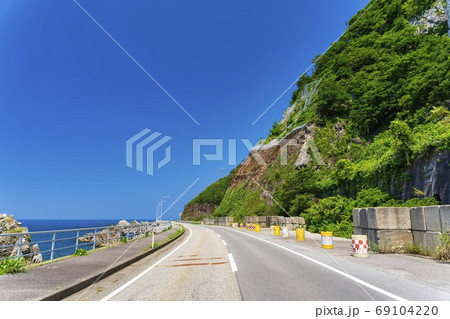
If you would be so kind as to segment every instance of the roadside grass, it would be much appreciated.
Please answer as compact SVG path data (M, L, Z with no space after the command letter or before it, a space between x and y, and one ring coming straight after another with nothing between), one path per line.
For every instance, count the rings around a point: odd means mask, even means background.
M155 248L165 243L170 240L175 238L179 236L185 232L185 230L184 226L181 226L181 228L177 230L174 234L170 235L169 235L167 239L160 242L154 242L153 248ZM149 245L141 250L142 252L146 252L152 249L152 246L150 245Z
M435 251L434 257L439 260L444 261L450 261L450 236L448 233L444 232L441 235L441 245L438 246Z
M0 262L0 275L10 274L22 272L25 268L26 263L24 259L22 258L7 258L9 259L5 259Z
M80 248L76 250L73 254L73 256L84 256L88 255L88 252L84 249Z

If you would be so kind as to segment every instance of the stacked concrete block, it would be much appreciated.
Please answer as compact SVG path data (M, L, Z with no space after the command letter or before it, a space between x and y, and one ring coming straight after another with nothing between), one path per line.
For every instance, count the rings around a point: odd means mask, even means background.
M245 218L245 223L248 224L259 224L261 228L262 227L267 227L267 223L268 217L266 216L248 216L246 217Z
M216 225L216 219L214 218L204 218L203 220L203 224L206 225Z
M358 208L353 210L353 214L354 230L355 234L362 234L368 236L369 241L382 245L387 245L392 247L401 246L414 243L425 250L434 250L441 242L441 232L450 232L450 205L442 205L440 206L414 207L412 208L387 207L367 208Z
M360 208L354 209L352 213L353 217L354 227L355 234L367 235L369 241L384 247L396 247L414 243L411 228L411 222L409 208L389 207L376 207L374 208Z
M216 218L216 225L220 226L231 227L233 223L234 218L232 217L220 217Z

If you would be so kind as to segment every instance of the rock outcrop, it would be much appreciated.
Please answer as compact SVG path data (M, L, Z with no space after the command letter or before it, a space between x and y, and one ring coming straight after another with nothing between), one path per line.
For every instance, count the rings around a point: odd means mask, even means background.
M92 242L93 244L95 238L96 247L98 248L107 246L109 241L110 245L117 244L120 240L119 238L126 236L127 232L133 233L135 237L136 236L144 235L150 225L150 222L142 222L140 223L136 221L129 222L125 220L121 220L117 225L112 225L107 227L101 231L96 233L88 233L80 237L79 238L79 242L87 243ZM108 237L108 232L109 234L109 240Z
M402 196L402 200L406 200L414 197L414 188L424 192L427 197L435 196L443 204L450 204L450 165L450 151L446 150L444 151L434 150L430 155L415 160L409 171L410 178L404 183Z
M218 204L208 203L194 203L192 204L187 204L184 209L183 212L182 219L185 220L200 220L206 217L208 217L212 215L219 205Z
M435 5L426 11L422 16L413 18L410 22L412 26L413 25L418 27L417 32L419 34L425 33L429 33L433 29L438 27L445 23L449 24L449 0L447 0L447 4L444 0L437 0Z
M40 252L39 246L37 244L31 245L31 237L28 235L24 235L22 236L0 236L0 246L7 246L0 248L0 258L9 257L14 257L18 256L18 248L21 239L21 254L25 259L29 263L38 263L42 262L42 255ZM21 223L15 220L13 215L0 214L0 233L24 233L29 231L26 227L22 227Z

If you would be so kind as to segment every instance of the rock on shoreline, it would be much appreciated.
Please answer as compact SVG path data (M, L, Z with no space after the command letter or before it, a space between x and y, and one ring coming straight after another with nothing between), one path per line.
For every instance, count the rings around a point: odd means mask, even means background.
M23 237L17 236L0 236L0 246L9 245L13 245L15 246L4 247L0 248L0 258L9 257L16 257L18 252L18 245L21 238L22 239L21 255L27 255L23 257L27 262L31 264L38 263L42 262L42 255L39 248L38 244L31 245L31 239L30 235L21 236ZM21 233L28 232L28 228L23 227L21 223L15 220L13 215L0 214L0 233Z

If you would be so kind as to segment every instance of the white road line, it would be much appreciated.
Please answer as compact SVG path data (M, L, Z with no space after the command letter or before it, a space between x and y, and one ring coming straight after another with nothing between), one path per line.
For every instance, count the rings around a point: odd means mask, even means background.
M222 241L225 246L227 246L226 242L223 240Z
M222 237L218 234L216 235L220 238Z
M362 285L380 293L393 299L399 301L407 301L407 300L389 292L375 286L360 279L350 275L344 272L312 258L292 250L283 246L244 232L239 231L230 229L223 227L225 229L244 235L249 236L256 239L267 243L287 251L299 256L314 263L330 270L336 273L356 282ZM232 258L231 254L229 254L230 258L230 264Z
M228 254L228 255L231 267L232 272L234 272L238 271L237 266L233 257L231 253Z
M154 264L138 275L111 293L102 299L100 300L103 301L107 301L119 293L132 284L136 281L154 268L159 264L169 257L179 249L191 238L192 234L192 229L186 226L183 226L189 229L190 233L187 239L179 246L163 258Z

